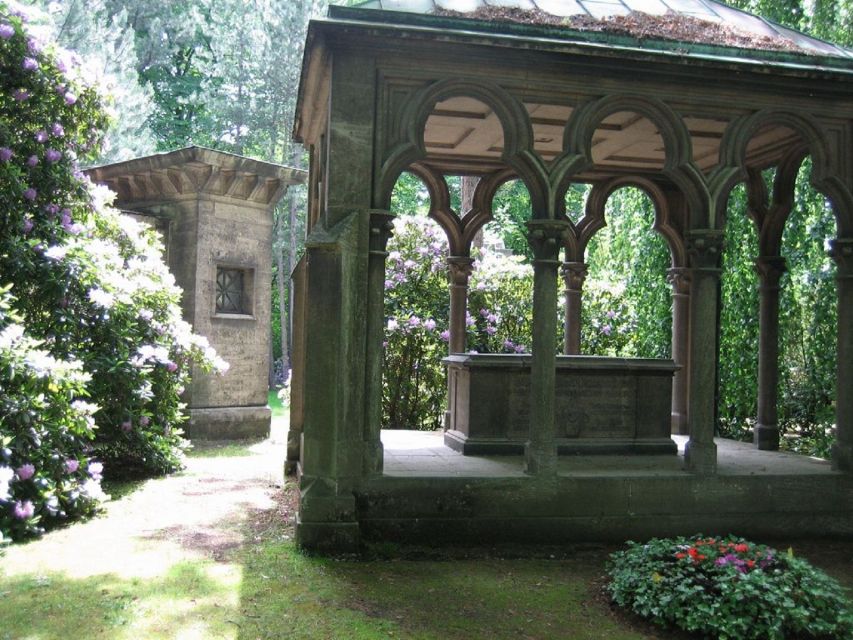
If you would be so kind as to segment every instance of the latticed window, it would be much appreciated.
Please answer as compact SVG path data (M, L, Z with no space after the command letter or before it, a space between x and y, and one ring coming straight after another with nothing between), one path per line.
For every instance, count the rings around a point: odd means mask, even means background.
M216 291L216 300L215 304L217 313L230 314L241 314L245 312L246 302L245 298L244 277L245 273L242 269L221 268L217 268Z

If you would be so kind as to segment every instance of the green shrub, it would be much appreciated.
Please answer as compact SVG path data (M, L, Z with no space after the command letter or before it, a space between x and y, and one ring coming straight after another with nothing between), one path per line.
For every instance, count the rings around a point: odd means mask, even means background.
M103 475L128 477L169 472L181 468L183 407L179 400L194 364L202 370L226 366L180 317L180 293L162 260L162 249L156 233L108 206L113 194L90 183L79 170L78 161L93 154L106 121L97 93L77 79L72 58L36 41L26 29L24 16L14 14L0 1L0 284L14 297L5 299L17 349L31 356L7 351L2 364L9 382L0 386L0 436L9 452L8 465L25 465L25 481L16 469L9 485L14 500L3 502L3 534L17 537L37 532L58 517L80 515L92 510L85 499L75 506L64 499L77 491L61 473L62 461L73 457L80 462L77 473L82 479L88 469L81 442L93 438L90 455L103 465ZM20 366L20 356L39 364L29 375ZM51 396L56 386L67 399L70 409ZM17 517L31 510L26 501L31 501L34 519ZM28 429L36 414L44 424ZM95 415L82 416L82 406ZM79 403L84 396L92 405Z
M608 587L614 602L657 624L676 627L716 638L736 640L781 640L785 638L806 638L847 639L853 632L853 613L840 585L804 560L794 557L792 552L784 553L734 537L714 538L697 536L692 538L654 539L645 544L629 542L628 549L612 554L608 568L611 581Z
M94 434L93 412L98 408L86 401L86 385L91 377L82 370L81 362L57 360L26 334L20 318L11 309L12 300L5 288L0 288L0 541L8 537L19 539L41 533L45 528L68 519L90 515L94 512L103 496L100 485L102 465L86 453Z

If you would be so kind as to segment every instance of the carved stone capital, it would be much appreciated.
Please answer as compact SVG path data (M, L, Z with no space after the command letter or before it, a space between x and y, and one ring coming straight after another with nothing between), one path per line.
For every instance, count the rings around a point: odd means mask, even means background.
M682 267L668 269L666 278L672 287L673 295L685 295L689 294L691 278L689 269Z
M557 258L565 240L570 232L570 222L566 220L560 220L543 219L527 221L528 233L528 242L534 254L534 262L555 262L555 267Z
M369 243L369 251L371 255L380 255L384 258L387 254L386 249L388 241L393 233L393 221L395 216L387 210L371 210L370 214L369 225L370 238Z
M469 278L473 271L473 267L474 259L466 256L449 256L447 260L448 269L451 285L456 286L467 286Z
M581 291L586 277L588 273L588 264L581 262L564 262L561 268L561 271L567 291Z
M720 267L720 262L723 246L723 232L715 230L688 231L687 238L687 250L691 268L695 270L709 270L718 271Z
M755 269L759 276L761 288L770 289L778 289L780 280L782 276L787 270L786 259L780 256L761 256L755 259Z
M831 241L829 254L835 262L837 266L837 277L844 279L853 278L853 238L839 238Z

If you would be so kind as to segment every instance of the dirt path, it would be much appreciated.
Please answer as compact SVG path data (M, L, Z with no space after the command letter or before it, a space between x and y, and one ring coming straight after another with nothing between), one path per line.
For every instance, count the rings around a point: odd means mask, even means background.
M223 560L229 551L243 544L252 528L244 526L260 513L270 511L275 505L272 496L281 485L286 430L280 421L275 425L271 439L252 445L221 448L199 445L187 462L186 472L165 478L147 481L129 495L108 504L105 514L88 522L50 533L42 539L8 549L2 563L4 575L58 572L77 578L113 573L134 578L151 577L180 562L201 559Z

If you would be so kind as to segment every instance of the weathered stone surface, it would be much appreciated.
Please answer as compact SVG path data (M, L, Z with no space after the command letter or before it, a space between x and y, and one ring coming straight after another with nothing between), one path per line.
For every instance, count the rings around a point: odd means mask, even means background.
M605 358L586 356L558 356L556 362L555 403L556 440L559 453L609 453L618 452L655 453L676 453L676 446L669 436L672 376L677 367L669 360ZM450 355L445 361L448 366L451 393L449 429L445 435L446 444L467 454L519 453L530 436L530 355Z
M163 235L169 267L183 291L182 308L184 319L191 323L195 332L205 336L220 356L230 364L226 375L208 375L196 370L186 397L191 416L188 431L191 438L227 439L266 436L270 427L270 410L266 407L270 358L272 210L289 185L304 181L305 172L207 149L194 147L92 169L89 173L94 181L105 183L118 192L117 207L133 210L137 218L148 218ZM242 274L242 306L236 311L216 310L218 269L239 270Z

